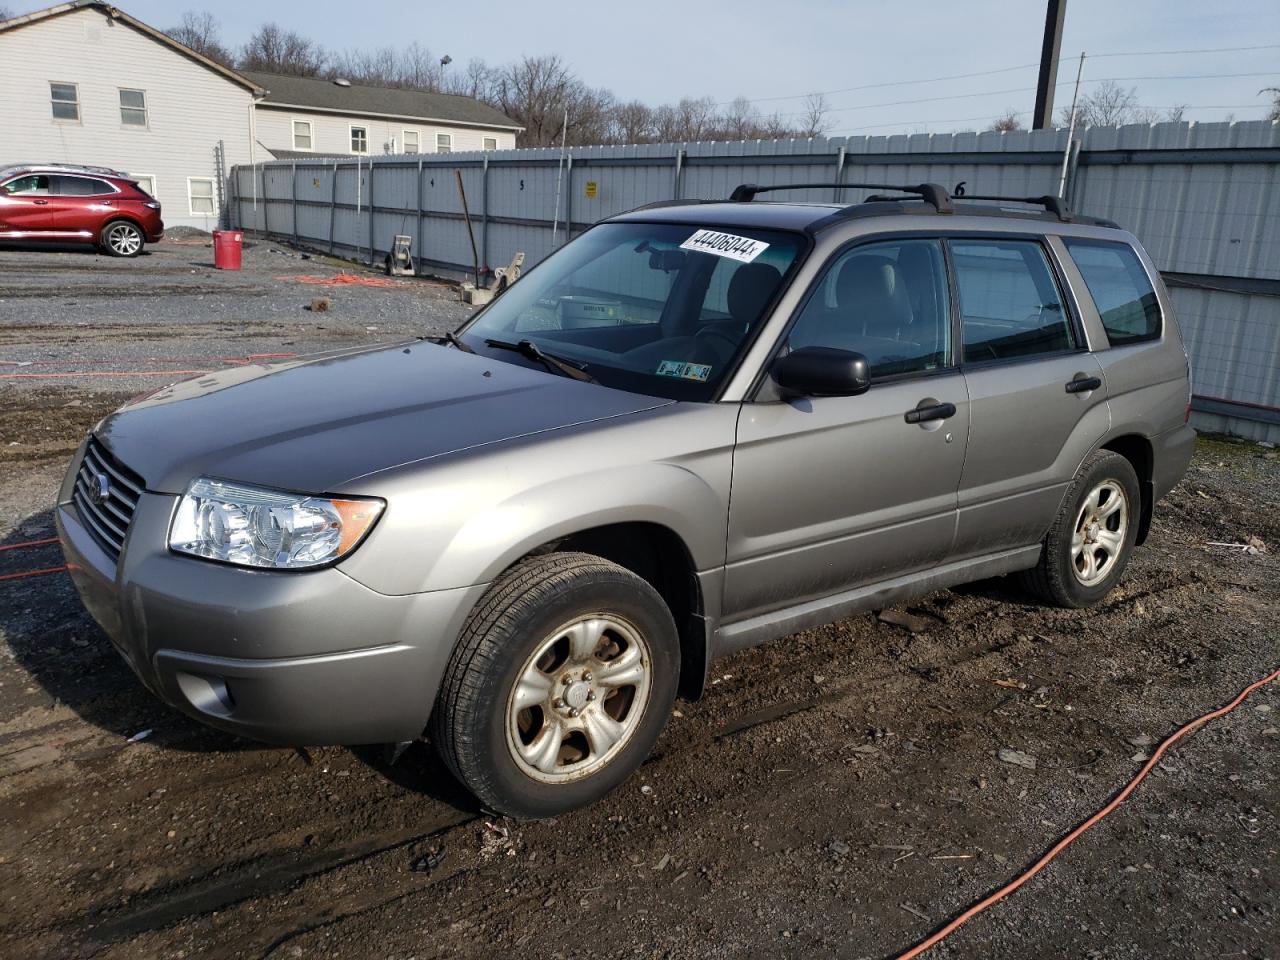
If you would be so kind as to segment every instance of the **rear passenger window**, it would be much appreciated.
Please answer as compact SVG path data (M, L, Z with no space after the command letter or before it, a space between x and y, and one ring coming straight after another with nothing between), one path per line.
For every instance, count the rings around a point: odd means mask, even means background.
M980 241L956 240L950 242L961 310L964 361L971 362L1008 359L1066 351L1075 347L1075 339L1048 262L1041 245L1030 241Z
M55 194L63 196L89 196L109 194L115 192L108 184L100 180L75 176L52 176L52 180Z
M1115 346L1158 338L1161 334L1161 313L1157 297L1146 272L1136 254L1127 244L1094 240L1063 239L1084 280L1100 316L1111 344Z
M941 243L935 240L911 239L863 244L839 256L830 265L795 324L788 342L792 349L813 346L830 347L864 354L873 378L924 372L947 366L951 348L949 299Z

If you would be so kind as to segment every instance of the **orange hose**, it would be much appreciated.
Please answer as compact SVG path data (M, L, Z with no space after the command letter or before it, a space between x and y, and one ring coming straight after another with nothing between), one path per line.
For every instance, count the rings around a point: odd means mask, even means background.
M67 566L55 567L9 574L0 575L0 581L6 581L49 574L64 572L68 570Z
M911 960L936 945L969 920L1017 890L1025 883L1040 872L1068 846L1118 807L1158 763L1164 753L1180 739L1211 721L1226 715L1238 707L1252 692L1280 678L1280 668L1265 677L1248 685L1230 703L1186 723L1161 743L1137 773L1111 801L1061 839L1032 866L996 891L967 909L927 938L904 952L896 956L894 960Z
M0 545L0 552L24 548L36 547L60 542L56 536L51 538L41 539L5 545Z
M36 373L0 374L0 379L52 379L74 377L131 377L146 376L183 375L198 375L213 372L209 370L161 370L157 371L73 371L54 373Z

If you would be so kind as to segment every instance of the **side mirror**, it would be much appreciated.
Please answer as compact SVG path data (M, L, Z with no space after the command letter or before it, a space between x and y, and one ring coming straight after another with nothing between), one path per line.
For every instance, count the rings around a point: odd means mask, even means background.
M779 358L774 364L771 372L773 378L786 394L793 396L850 396L865 392L870 386L867 358L860 353L825 347L803 347Z

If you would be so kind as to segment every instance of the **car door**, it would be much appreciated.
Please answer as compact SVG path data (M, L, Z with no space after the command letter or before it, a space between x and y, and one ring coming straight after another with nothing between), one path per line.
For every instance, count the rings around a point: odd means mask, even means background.
M745 403L740 414L732 477L723 616L728 623L935 565L949 553L954 535L958 486L964 461L969 412L964 378L953 363L951 314L942 246L938 240L912 238L859 244L836 255L816 283L781 349L821 346L860 352L867 357L872 381L871 389L858 396L770 400L768 383L756 401ZM936 416L919 416L918 408L932 408Z
M13 235L24 236L41 233L49 228L51 220L49 213L50 201L50 177L43 174L28 174L11 179L0 187L0 235Z
M53 175L51 179L51 193L49 207L50 221L48 229L59 236L70 237L89 237L95 235L106 218L115 208L117 192L105 181L95 178L71 175Z
M1036 544L1045 534L1081 461L1106 432L1109 415L1102 366L1088 350L1079 320L1064 294L1048 251L1039 237L955 237L948 242L961 318L962 369L967 386L971 415L969 441L959 489L959 512L955 550L957 559Z

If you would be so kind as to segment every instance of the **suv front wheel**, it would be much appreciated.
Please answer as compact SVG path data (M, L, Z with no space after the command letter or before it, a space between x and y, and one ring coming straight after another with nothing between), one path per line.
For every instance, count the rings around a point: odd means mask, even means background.
M448 666L433 716L432 738L445 763L485 807L516 818L547 818L589 804L617 787L640 765L655 744L674 703L680 660L678 634L667 606L649 583L624 568L591 554L553 553L526 558L495 581L472 612Z
M1136 539L1141 508L1139 481L1132 465L1124 456L1101 449L1086 459L1065 494L1060 512L1044 541L1039 565L1023 574L1024 585L1043 600L1062 607L1078 608L1091 606L1101 601L1118 581L1129 560Z

